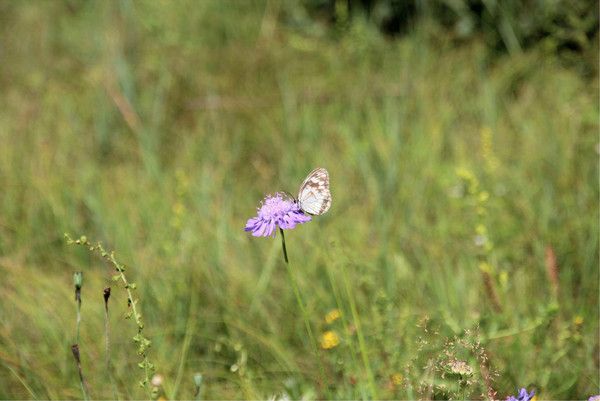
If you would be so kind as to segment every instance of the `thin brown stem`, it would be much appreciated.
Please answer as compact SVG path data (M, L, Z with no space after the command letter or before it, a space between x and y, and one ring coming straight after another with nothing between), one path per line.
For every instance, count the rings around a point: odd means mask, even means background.
M77 367L82 391L85 401L89 400L89 390L86 382L84 378L82 368L80 356L79 345L74 343L71 348Z

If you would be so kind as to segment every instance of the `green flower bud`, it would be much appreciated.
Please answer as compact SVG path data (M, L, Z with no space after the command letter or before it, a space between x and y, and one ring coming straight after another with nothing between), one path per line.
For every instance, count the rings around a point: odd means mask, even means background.
M73 276L75 288L77 289L81 289L83 280L82 272L75 272Z

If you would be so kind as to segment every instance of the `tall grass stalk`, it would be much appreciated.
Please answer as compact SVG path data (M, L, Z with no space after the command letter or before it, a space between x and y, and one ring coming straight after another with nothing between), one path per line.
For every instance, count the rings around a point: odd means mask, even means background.
M317 343L313 334L309 319L294 273L289 263L286 246L285 237L283 229L279 228L282 240L282 246L286 268L294 293L297 302L302 314L306 330L313 350L318 362L321 376L318 384L322 384L322 381L326 379L325 371Z
M22 376L21 378L21 374L16 371L9 363L5 363L4 361L0 361L0 362L5 369L12 374L12 376L16 378L16 379L27 391L31 399L41 399Z
M353 364L358 371L359 367L359 362L357 358L354 342L350 341L351 333L350 325L346 316L345 309L343 305L342 298L340 291L336 285L333 273L328 263L326 269L328 277L332 290L335 300L337 308L342 311L341 315L341 319L345 334L347 336L350 349L350 353ZM363 398L365 398L363 393Z
M177 395L181 384L185 368L185 364L189 351L192 342L194 329L196 321L197 310L197 297L195 292L192 292L190 302L190 308L187 322L185 332L180 359L174 386L171 395L171 399L177 399Z
M368 351L358 313L355 300L348 280L346 276L346 270L342 264L342 276L350 305L350 307L359 343L359 347L365 371L366 372L372 399L378 399L377 390L368 355Z

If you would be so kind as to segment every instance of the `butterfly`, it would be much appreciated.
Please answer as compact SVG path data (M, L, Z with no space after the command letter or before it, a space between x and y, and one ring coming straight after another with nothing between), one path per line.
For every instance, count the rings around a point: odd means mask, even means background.
M299 189L298 196L296 202L302 211L312 215L321 215L328 211L331 205L332 199L329 187L329 176L328 171L324 168L317 168L310 172L301 185Z

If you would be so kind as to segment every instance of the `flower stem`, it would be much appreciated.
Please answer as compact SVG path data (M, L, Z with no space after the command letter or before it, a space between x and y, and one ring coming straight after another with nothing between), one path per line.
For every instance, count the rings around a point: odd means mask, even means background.
M285 242L284 230L280 228L280 231L282 239L282 245L285 263L295 296L303 317L305 327L314 352L319 364L321 380L324 380L326 376L325 371L319 352L316 341L314 337L304 303L303 303L300 291L293 271L289 263Z
M288 264L289 264L285 240L285 237L283 229L280 228L280 231L282 239L282 246L284 257L285 263Z

